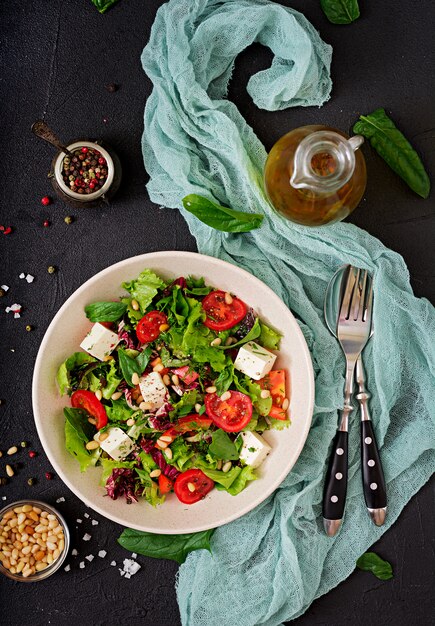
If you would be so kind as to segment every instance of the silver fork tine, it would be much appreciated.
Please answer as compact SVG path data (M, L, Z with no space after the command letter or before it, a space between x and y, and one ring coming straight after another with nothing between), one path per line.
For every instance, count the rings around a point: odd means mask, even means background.
M349 317L352 317L353 320L357 320L360 308L361 297L360 288L360 277L361 271L358 267L356 275L355 286L353 293L351 304Z
M362 284L360 294L359 305L359 309L357 315L353 316L355 320L360 319L358 320L364 321L364 316L366 308L366 291L368 278L369 278L367 270L363 270L362 275Z
M363 321L369 324L370 328L372 323L373 301L373 280L369 275L369 286L367 291L366 304L363 317Z
M339 319L348 319L349 315L349 310L350 302L353 291L355 287L355 275L353 266L350 265L349 267L347 280L343 296L343 298L340 310Z

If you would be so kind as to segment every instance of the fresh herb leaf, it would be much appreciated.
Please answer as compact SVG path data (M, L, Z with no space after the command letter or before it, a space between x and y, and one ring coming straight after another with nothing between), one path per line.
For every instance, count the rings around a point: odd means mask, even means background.
M95 428L88 422L88 415L84 410L66 407L64 409L64 414L66 419L71 425L74 429L82 441L86 444L93 436L95 432Z
M367 116L360 116L360 120L353 127L354 132L362 135L368 139L373 147L386 162L408 185L411 189L423 198L427 198L430 191L430 181L419 156L404 136L397 128L394 123L388 116L382 107Z
M264 216L260 214L240 212L218 205L204 197L195 194L191 194L182 199L184 208L195 216L201 221L207 225L218 230L226 232L247 232L260 227Z
M387 561L384 560L375 553L373 552L366 552L357 560L356 565L360 570L372 572L378 579L383 580L387 580L393 578L393 572L391 564Z
M219 374L218 378L213 382L216 387L216 392L219 397L228 390L233 382L234 372L234 367L232 363L231 363Z
M229 471L225 473L221 470L213 469L207 466L203 466L202 469L203 472L216 483L216 488L219 490L223 490L228 491L232 486L242 471L241 467L233 466Z
M119 538L118 543L128 551L137 553L154 558L160 558L173 560L181 564L186 560L188 553L195 550L204 549L211 551L210 540L213 533L214 529L209 530L196 533L179 535L165 535L155 534L129 529L125 529Z
M349 24L356 20L360 15L358 0L321 0L321 7L329 21L335 24Z
M127 353L125 349L119 348L117 352L119 359L119 363L123 377L127 383L130 387L134 387L134 384L132 382L132 377L134 373L137 373L140 377L142 373L140 365L135 358L131 358Z
M239 454L234 443L227 434L223 430L219 429L212 434L212 441L209 447L209 450L212 455L219 459L232 460L239 460Z
M126 311L127 307L123 302L96 302L86 306L84 310L88 319L93 322L114 322L121 318Z
M233 349L238 347L246 343L255 339L259 338L261 333L261 326L258 318L256 318L254 324L247 334L240 340L236 343L234 343L228 346L223 345L216 346L216 348L224 350L229 349Z
M98 10L99 12L103 14L115 4L119 1L117 0L91 0L94 5Z
M139 304L142 312L144 312L151 303L153 299L157 294L159 288L163 288L167 285L162 279L149 269L145 269L136 279L129 282L124 282L122 285Z
M140 375L143 373L147 366L149 362L152 352L152 350L150 346L149 346L143 350L136 358L135 361L140 371Z

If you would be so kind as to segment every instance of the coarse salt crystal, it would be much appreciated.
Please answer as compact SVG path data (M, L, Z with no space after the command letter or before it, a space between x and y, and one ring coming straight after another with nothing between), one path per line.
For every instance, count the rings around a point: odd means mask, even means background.
M91 535L87 533L83 536L83 541L89 541L91 539Z
M116 561L113 561L109 564L112 566L116 566Z
M11 307L9 307L9 306L5 308L5 312L8 313L12 310Z
M131 574L127 572L125 574L125 578L129 579L130 577L131 579Z
M17 319L21 317L20 313L16 312L14 314L14 318Z
M88 513L84 513L84 517L87 518L89 518L90 517Z
M80 562L79 566L82 570L83 569L85 568L85 564L83 560L82 562Z
M22 306L20 304L14 303L10 308L11 311L17 312L21 311Z
M64 571L69 572L71 568L72 567L68 564L64 569Z
M19 276L20 279L24 279L25 277L25 273L22 272Z
M57 503L65 502L65 498L63 497L61 497L57 499L56 502Z
M125 574L125 572L123 570L119 569L121 576L124 576Z
M6 496L2 496L2 500L6 500L8 498Z
M87 555L85 558L90 562L92 562L95 557L93 556L95 555L90 554L92 555Z
M73 556L77 556L78 554L78 553L77 549L74 548L71 553Z
M9 286L5 285L1 285L1 287L4 291L8 291L9 290Z
M32 283L34 280L34 276L33 276L29 274L27 274L25 278L25 279L28 283Z
M100 523L96 520L92 520L92 525L97 525Z
M101 550L98 552L98 556L101 558L105 558L106 554L107 556L107 551L103 550Z
M129 574L132 575L136 574L141 568L140 564L135 561L131 559L124 559L123 564L123 568L124 572Z
M82 523L82 519L76 519L76 522L80 524Z
M132 559L136 559L137 557L137 553L132 553L131 555Z

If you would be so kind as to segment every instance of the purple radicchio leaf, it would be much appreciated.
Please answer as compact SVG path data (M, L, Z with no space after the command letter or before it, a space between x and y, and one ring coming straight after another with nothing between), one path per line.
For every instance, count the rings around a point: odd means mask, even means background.
M154 448L149 451L153 459L160 469L164 475L165 475L171 480L175 480L180 473L176 468L168 464L164 458L162 453L154 447Z
M234 335L237 339L239 341L245 337L254 325L256 318L253 308L250 308L241 323L238 329Z
M124 496L128 504L138 501L137 495L141 495L141 490L138 486L133 470L129 468L114 468L106 483L106 489L108 496L115 500L119 497Z

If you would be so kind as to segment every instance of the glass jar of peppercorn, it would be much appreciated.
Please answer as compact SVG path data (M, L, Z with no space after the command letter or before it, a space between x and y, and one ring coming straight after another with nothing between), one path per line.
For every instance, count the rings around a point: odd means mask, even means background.
M53 160L51 178L53 186L56 192L63 200L76 207L80 206L95 207L106 204L117 190L121 180L121 165L119 159L113 150L98 143L85 140L80 140L72 143L67 146L68 153L60 151Z

